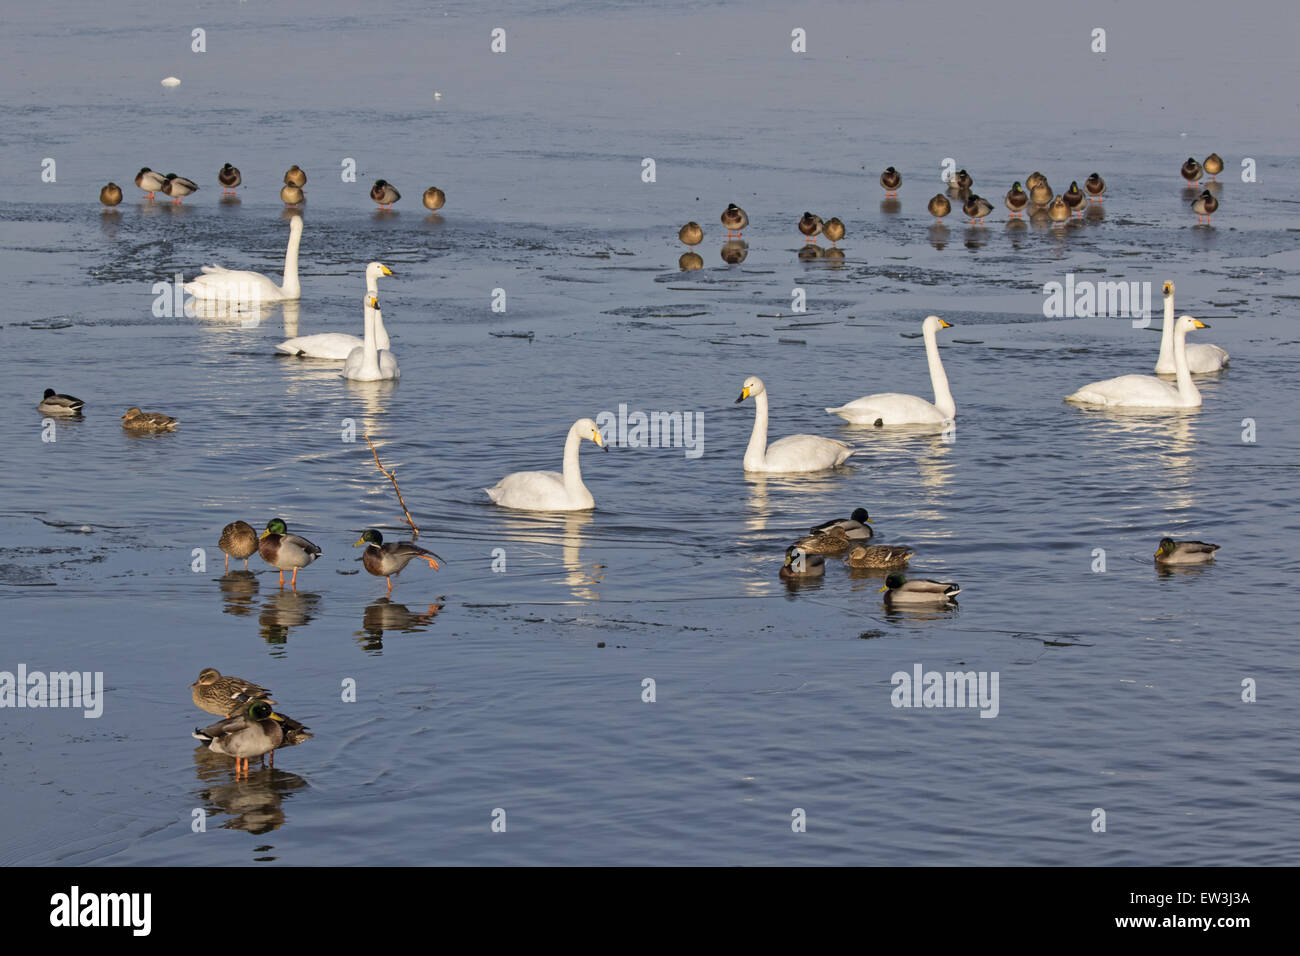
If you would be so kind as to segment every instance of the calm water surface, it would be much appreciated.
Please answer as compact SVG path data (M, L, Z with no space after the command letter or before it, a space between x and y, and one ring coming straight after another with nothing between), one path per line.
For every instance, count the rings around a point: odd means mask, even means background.
M1088 25L1004 2L980 24L938 24L905 5L831 6L792 18L783 6L578 7L393 4L379 21L348 3L244 5L143 32L154 5L65 3L17 13L7 37L0 166L0 269L7 301L0 349L0 606L4 669L103 671L107 703L98 721L73 710L3 710L0 862L142 864L511 863L1296 864L1297 717L1294 613L1297 461L1298 150L1292 48L1263 12L1220 23L1219 84L1186 84L1194 23L1109 7L1111 54L1087 52ZM1151 282L1176 281L1179 307L1213 326L1195 335L1232 353L1230 371L1198 379L1205 406L1182 414L1119 415L1075 409L1061 399L1084 382L1152 368L1159 338L1124 318L1044 319L1042 286L1075 279ZM702 414L704 450L584 446L582 474L598 505L591 514L525 515L494 508L481 490L512 470L557 469L569 424L620 408ZM874 576L852 576L833 559L823 583L791 590L776 578L784 547L810 524L869 507L881 542L914 546L911 574L962 583L958 608L887 613ZM308 170L301 299L257 319L155 317L153 287L210 261L279 274L288 228L276 193L289 163ZM187 735L202 723L187 687L205 665L261 682L317 736L243 782ZM849 426L821 409L877 390L931 394L918 325L931 312L955 324L939 340L959 412L956 441ZM379 292L403 375L397 384L348 384L331 365L276 356L286 335L357 330L365 262L389 264ZM747 477L739 465L755 412L732 402L749 374L763 376L772 400L772 437L807 431L856 443L849 466L814 478ZM223 575L216 540L225 522L277 517L325 549L292 592L256 557L248 574ZM389 598L351 546L365 526L400 535L401 508L349 421L377 442L442 570L411 565ZM1104 207L1062 229L1006 224L1000 196L1036 167L1059 189L1098 168L1111 184ZM914 667L998 672L1000 713L892 707L890 675ZM999 210L983 229L925 214L945 156L968 168ZM1215 149L1228 161L1213 227L1196 227L1176 168ZM801 259L795 221L806 208L848 223L842 258ZM1162 576L1150 556L1163 534L1220 543L1216 565ZM144 202L130 180L142 164L192 177L203 189L180 208ZM87 414L45 443L35 403L46 386L84 397ZM724 263L718 212L733 200L750 212L745 261ZM176 434L133 438L116 421L132 403L181 418ZM678 273L676 229L689 218L704 225L703 271ZM227 160L244 171L239 202L220 202L214 173ZM382 176L405 194L392 213L376 212L365 191ZM884 203L875 176L891 163L906 177L898 205ZM128 193L115 212L93 202L108 178ZM439 217L418 202L431 183L449 194ZM792 27L809 30L809 54L788 52ZM494 26L508 29L508 53L487 51ZM1256 160L1259 182L1240 182L1242 156ZM195 26L207 29L207 54L189 52ZM57 183L40 183L42 158L57 160ZM209 812L207 834L190 832L194 808ZM794 807L807 810L807 833L790 832ZM1094 807L1107 810L1107 833L1091 832ZM508 832L490 832L493 809L506 810Z

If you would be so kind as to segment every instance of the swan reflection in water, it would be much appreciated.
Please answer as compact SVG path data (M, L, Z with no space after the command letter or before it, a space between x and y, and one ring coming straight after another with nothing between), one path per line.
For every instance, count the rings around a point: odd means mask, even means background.
M356 634L358 644L367 652L381 653L383 648L383 637L386 632L413 633L427 629L444 605L444 598L440 597L423 612L414 612L406 606L384 597L379 599L365 608L361 628Z
M195 792L211 825L224 829L239 829L255 834L262 834L276 829L285 823L284 801L298 791L309 786L301 776L282 769L263 766L237 781L233 776L234 761L229 757L213 753L203 745L193 751L196 773L201 786Z

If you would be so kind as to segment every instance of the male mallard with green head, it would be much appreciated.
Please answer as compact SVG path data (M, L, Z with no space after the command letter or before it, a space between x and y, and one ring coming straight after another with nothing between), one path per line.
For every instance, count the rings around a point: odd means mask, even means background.
M365 569L372 575L385 577L387 581L387 589L390 593L393 588L392 576L399 574L411 561L418 558L427 562L431 568L438 570L440 557L434 553L419 547L408 541L384 543L382 535L377 529L366 529L353 547L366 545L362 562Z
M993 205L983 198L972 193L963 205L963 212L971 218L971 224L976 224L976 220L982 225L985 217L993 211Z
M909 579L900 573L895 572L890 574L879 591L885 593L884 601L886 605L908 604L906 605L947 604L962 590L958 584L951 582L942 582L926 579Z
M802 551L792 545L786 549L784 563L779 572L779 577L783 579L809 579L823 576L825 571L825 558L820 554L809 554Z
M721 215L720 221L727 229L727 238L740 238L744 228L748 226L749 220L745 211L733 203L728 206Z
M53 388L48 388L44 391L42 400L38 405L38 410L46 415L67 417L80 416L85 403L81 400L72 396L56 393Z
M284 737L284 717L274 712L272 705L265 700L255 699L248 703L243 714L227 718L202 729L196 728L192 736L208 745L209 751L233 757L236 761L236 777L248 774L249 758L266 755L282 744Z
M223 528L219 541L219 549L225 553L225 570L228 570L230 557L244 560L244 569L247 569L248 558L259 550L259 537L254 528L241 519L228 524Z
M1193 157L1189 157L1181 167L1180 172L1188 186L1193 186L1198 185L1202 174L1202 167Z
M847 537L856 540L866 540L873 536L873 530L870 524L870 517L866 508L858 507L851 514L849 518L831 519L811 528L809 533L815 535L831 533L837 529L843 531Z
M311 564L324 552L313 543L302 537L288 532L287 525L282 519L274 518L269 521L264 532L260 536L258 551L263 560L279 570L279 584L283 585L283 570L292 570L291 587L296 589L296 574L298 570Z
M1072 213L1076 212L1082 217L1082 207L1085 202L1085 196L1083 192L1076 181L1072 181L1069 187L1062 197L1066 204Z
M960 169L954 176L951 184L960 191L965 192L970 190L973 185L973 179L965 169Z
M399 191L385 180L380 179L375 181L370 192L370 198L385 209L391 209L392 204L401 199Z
M172 197L173 204L181 204L183 197L199 190L198 183L170 172L164 179L162 190L166 195Z
M1155 556L1155 562L1162 564L1181 565L1205 563L1214 560L1214 554L1220 547L1219 545L1196 541L1178 541L1165 537L1160 540Z
M1005 196L1005 204L1010 213L1010 217L1020 217L1029 202L1029 196L1022 188L1020 182L1016 181Z
M1103 195L1106 190L1106 183L1098 173L1094 172L1086 180L1084 186L1089 197L1090 201L1103 202Z
M815 243L817 236L821 233L823 226L823 220L818 216L806 211L798 222L798 229L805 237L805 243Z
M1204 216L1204 223L1209 224L1211 215L1219 208L1219 201L1206 189L1192 204L1192 211L1197 214L1198 224Z
M152 201L156 192L162 191L166 178L147 167L142 167L133 181L139 188L147 193L147 198Z
M234 194L237 188L241 184L242 180L240 171L230 163L225 163L218 173L218 182L223 187L222 192L224 196L226 193Z
M896 197L901 184L901 175L894 167L890 166L883 171L880 177L880 185L886 190L886 197Z

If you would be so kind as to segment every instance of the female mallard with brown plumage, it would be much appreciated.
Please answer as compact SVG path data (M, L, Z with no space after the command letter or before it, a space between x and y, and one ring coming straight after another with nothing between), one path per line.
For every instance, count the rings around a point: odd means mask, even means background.
M1016 181L1005 196L1005 204L1012 217L1020 217L1029 202L1029 196L1022 188L1020 182Z
M823 220L818 216L806 211L798 222L798 229L805 237L806 243L815 243L818 235L822 232L823 224Z
M883 171L880 177L880 185L886 190L886 197L892 197L897 196L901 183L901 175L894 167L890 166Z
M1024 184L1027 190L1032 190L1038 186L1045 186L1048 184L1045 176L1040 171L1035 171L1028 176Z
M366 529L354 546L367 545L363 558L363 566L372 575L385 577L387 581L387 588L390 593L393 587L392 576L399 574L411 561L418 558L427 562L431 568L438 570L440 557L434 553L419 547L408 541L384 543L382 535L377 529Z
M113 182L109 182L101 189L100 200L104 206L111 207L118 205L122 200L123 196L121 188Z
M835 216L823 223L823 234L831 241L833 245L845 237L845 227L841 220Z
M936 218L941 224L943 218L951 213L951 204L947 197L942 194L936 194L929 202L927 208L930 214Z
M905 546L859 545L852 548L843 562L852 569L891 569L904 567L914 554L914 550Z
M219 549L225 553L225 570L228 570L230 558L242 559L246 570L248 559L259 550L259 536L252 526L240 519L228 524L223 528L219 541Z
M973 179L965 169L962 169L957 171L950 183L950 188L965 192L969 191L973 185Z
M438 188L430 186L423 194L422 199L424 206L431 211L436 211L444 206L446 201L445 192Z
M295 164L291 166L284 176L283 182L287 185L299 187L305 186L307 179L306 173Z
M1061 196L1057 196L1049 204L1047 210L1049 218L1056 223L1061 223L1067 221L1071 216L1070 208Z
M745 211L733 203L728 205L720 217L720 221L728 231L727 238L740 238L744 228L748 226L749 220Z
M1044 207L1048 205L1053 199L1053 193L1049 184L1044 180L1029 186L1029 194L1031 202L1037 206Z
M271 699L269 690L249 681L229 675L222 675L217 669L208 667L203 669L194 683L190 685L194 704L204 711L223 717L231 716L245 709L248 702L255 700L263 700L274 706L275 700Z
M287 184L282 187L280 193L280 197L285 204L289 206L295 206L300 205L304 202L305 194L302 188L295 185Z
M1211 153L1203 162L1202 167L1205 174L1209 175L1212 180L1223 171L1224 163L1221 157L1216 153Z
M279 584L283 585L283 570L292 569L291 588L296 588L296 574L298 570L311 564L324 552L313 543L297 535L288 533L287 525L282 519L276 518L270 520L260 537L258 553L267 563L279 570Z
M178 423L178 419L157 412L144 412L138 407L132 406L120 419L123 428L129 431L145 433L171 431L175 429Z
M692 247L703 241L703 231L699 224L691 220L680 228L679 233L679 240L688 246Z

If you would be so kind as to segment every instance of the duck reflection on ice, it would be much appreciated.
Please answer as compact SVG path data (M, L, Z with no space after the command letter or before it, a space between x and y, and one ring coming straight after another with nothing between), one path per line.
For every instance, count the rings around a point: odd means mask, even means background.
M365 651L382 652L382 639L386 631L412 633L424 630L432 623L437 613L444 605L442 596L428 606L428 610L423 612L413 612L406 606L384 597L366 607L360 631L356 632L358 642Z
M291 628L305 626L315 617L321 599L319 594L307 592L285 591L278 591L270 595L259 615L259 623L264 640L270 644L282 644L286 642Z
M196 793L209 820L222 829L238 829L259 835L279 828L286 820L283 804L286 798L307 787L307 782L299 775L280 769L265 767L251 773L248 777L236 780L232 776L232 758L210 752L204 745L194 750L196 773L201 785ZM214 818L226 816L218 825Z
M227 573L217 580L224 604L223 613L238 615L247 615L253 613L255 599L258 593L259 587L255 574L248 570L238 569Z

